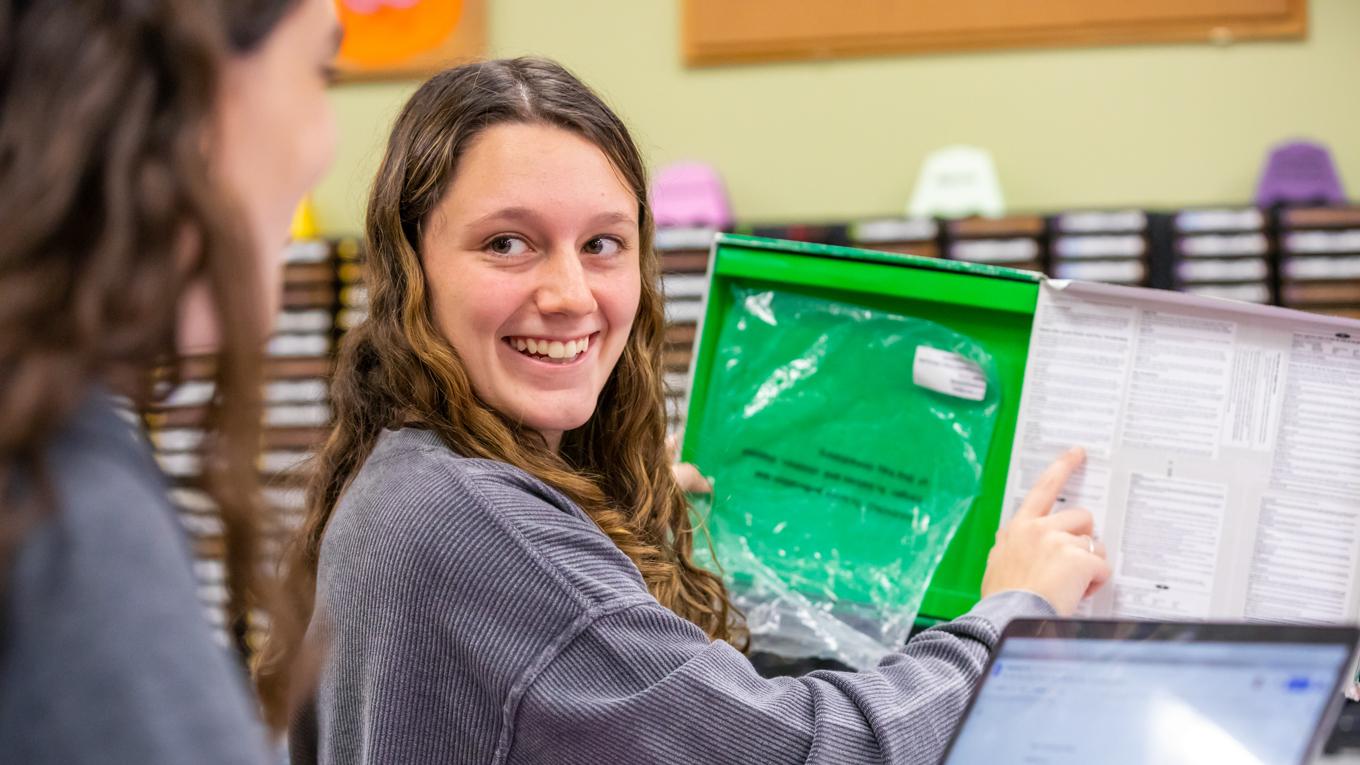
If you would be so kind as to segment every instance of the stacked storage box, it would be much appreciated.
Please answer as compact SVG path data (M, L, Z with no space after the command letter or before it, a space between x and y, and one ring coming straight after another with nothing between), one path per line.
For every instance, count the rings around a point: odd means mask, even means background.
M1110 211L1093 211L1068 212L1053 217L1050 222L1050 248L1049 275L1061 279L1074 279L1147 287L1151 272L1148 261L1149 251L1149 220L1147 214L1140 210Z
M264 435L259 466L266 500L274 512L269 521L268 554L275 554L280 540L300 522L307 459L324 439L330 415L327 393L332 367L336 289L334 260L330 243L320 241L295 242L287 249L282 310L269 343L264 368ZM181 363L181 383L169 396L146 412L148 430L158 462L171 481L171 498L191 539L201 598L222 639L236 643L246 650L256 641L258 625L228 624L225 615L226 600L223 531L218 509L203 490L200 449L208 404L214 394L212 357L195 357Z
M1047 264L1046 240L1047 228L1043 217L1026 215L997 218L970 218L951 221L946 224L946 246L945 257L954 260L1040 272L1044 271Z
M1278 223L1281 291L1281 304L1305 310L1349 316L1360 316L1360 207L1337 207L1333 208L1301 208L1280 210Z
M860 221L849 225L850 245L860 248L902 253L925 257L940 257L939 241L940 227L935 220L928 218L881 218Z
M666 305L666 332L663 356L667 401L668 429L672 434L683 427L691 363L698 321L703 309L710 249L716 229L703 227L689 228L661 228L656 233L655 247L661 259L662 284Z
M1173 226L1174 285L1177 290L1211 296L1265 304L1275 302L1275 281L1266 214L1255 208L1233 208L1229 209L1188 209L1175 214Z

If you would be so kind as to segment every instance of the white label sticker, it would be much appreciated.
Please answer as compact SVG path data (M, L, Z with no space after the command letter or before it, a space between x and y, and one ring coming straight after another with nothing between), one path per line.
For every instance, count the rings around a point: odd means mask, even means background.
M985 375L976 363L960 355L927 346L917 346L913 367L913 382L917 385L943 394L974 401L981 401L986 396L987 382Z

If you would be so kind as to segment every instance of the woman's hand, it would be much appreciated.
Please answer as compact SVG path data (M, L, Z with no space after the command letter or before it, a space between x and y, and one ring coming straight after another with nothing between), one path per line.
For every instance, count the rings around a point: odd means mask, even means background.
M1043 597L1064 617L1073 613L1082 598L1095 592L1111 576L1104 545L1093 537L1093 516L1084 509L1063 510L1052 514L1052 507L1067 480L1085 461L1085 452L1078 448L1066 453L1050 466L1031 490L1010 522L997 533L996 542L990 553L982 585L983 597L1007 590L1025 590Z
M708 480L703 476L695 466L689 463L674 463L672 467L673 474L683 491L692 494L712 494L712 487Z
M694 494L712 494L712 485L699 471L696 466L689 463L682 463L674 462L677 458L677 441L675 436L666 436L666 448L672 462L672 472L677 482L685 493Z

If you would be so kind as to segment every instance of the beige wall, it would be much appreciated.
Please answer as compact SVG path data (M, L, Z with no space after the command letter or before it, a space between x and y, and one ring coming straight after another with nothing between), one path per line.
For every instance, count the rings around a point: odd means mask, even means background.
M1330 144L1351 197L1360 197L1360 0L1312 0L1310 38L1301 42L1122 47L881 58L686 70L679 56L679 0L489 0L492 55L538 54L557 58L599 90L626 119L652 165L679 159L701 159L716 164L724 174L741 220L788 221L847 218L901 212L924 153L951 142L974 143L992 150L1011 209L1044 210L1089 206L1172 206L1249 201L1261 159L1271 143L1301 135ZM392 118L416 84L342 85L333 93L343 135L337 165L315 194L321 224L327 233L349 233L361 228L364 199Z

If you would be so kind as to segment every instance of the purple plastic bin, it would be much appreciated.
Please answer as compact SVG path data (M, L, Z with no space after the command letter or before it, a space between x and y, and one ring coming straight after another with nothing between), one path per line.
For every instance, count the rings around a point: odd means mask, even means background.
M1255 200L1257 206L1267 208L1279 204L1313 204L1340 205L1345 203L1346 197L1329 150L1323 145L1306 141L1294 141L1275 145L1269 154L1258 185Z

